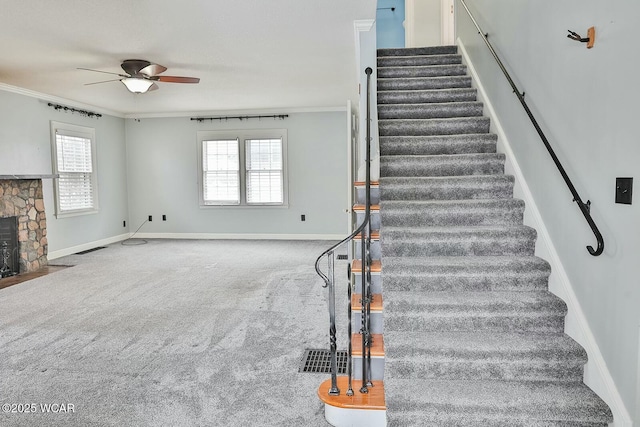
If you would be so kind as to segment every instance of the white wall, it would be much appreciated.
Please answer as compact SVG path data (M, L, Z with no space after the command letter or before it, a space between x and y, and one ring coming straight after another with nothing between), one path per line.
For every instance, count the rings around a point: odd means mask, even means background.
M154 221L144 225L139 232L145 235L185 237L189 234L216 236L225 234L255 236L260 235L304 237L329 237L346 236L349 203L346 185L347 173L347 110L341 111L309 113L292 113L284 120L263 119L196 122L187 117L126 119L130 217L132 231L142 224L150 214ZM261 129L277 129L286 128L288 132L288 157L289 207L238 207L228 206L203 208L199 206L197 176L198 172L196 132L205 130ZM167 215L167 222L160 221L163 214ZM302 222L299 217L306 214L306 221Z
M526 99L583 199L592 201L592 214L605 239L605 252L599 257L591 257L584 246L597 244L594 237L508 84L461 7L457 7L457 31L470 56L501 122L568 276L604 359L628 412L640 424L639 356L638 329L640 322L640 196L637 192L633 206L614 204L615 177L638 177L640 173L640 146L637 135L640 91L636 76L640 63L635 42L640 5L636 0L571 0L560 2L549 0L475 0L467 2L521 90L526 91ZM585 45L566 38L567 28L584 35L591 25L598 31L595 47L589 51Z
M366 101L367 95L367 76L364 70L369 67L373 69L370 79L370 106L371 170L371 181L379 181L379 145L377 113L377 23L373 23L368 31L362 30L359 34L359 42L360 62L359 79L361 87L359 99L359 130L358 137L357 158L356 163L358 167L356 176L358 181L365 181L366 177L365 161L366 157L367 107Z
M51 120L83 126L93 127L96 131L98 182L100 208L99 213L58 219L54 216L53 181L49 179L42 180L45 206L47 217L47 233L50 256L62 250L113 237L129 231L121 225L123 220L127 220L128 210L126 188L126 160L124 119L105 115L98 119L55 110L47 106L47 102L38 98L0 89L0 174L52 174L50 127Z

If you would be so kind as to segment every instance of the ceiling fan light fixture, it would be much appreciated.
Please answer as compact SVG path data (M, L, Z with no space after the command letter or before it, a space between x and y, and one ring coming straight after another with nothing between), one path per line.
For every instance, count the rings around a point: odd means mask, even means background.
M146 93L153 84L153 81L138 78L134 78L128 77L130 78L125 78L120 80L127 88L130 92L135 93Z

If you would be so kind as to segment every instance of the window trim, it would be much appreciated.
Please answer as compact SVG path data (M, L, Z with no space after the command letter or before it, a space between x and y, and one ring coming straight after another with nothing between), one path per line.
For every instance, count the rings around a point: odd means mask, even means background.
M64 211L60 208L60 201L59 178L54 179L54 185L55 217L61 218L92 214L98 213L99 209L98 184L97 175L97 154L95 133L95 129L88 127L53 121L51 123L52 170L55 175L59 174L58 167L57 142L57 134L69 136L85 138L90 140L92 169L91 176L91 182L93 197L93 206L89 208L76 209Z
M197 131L197 152L199 204L200 208L226 208L230 207L243 208L288 208L288 160L287 129L249 129L246 130ZM247 194L246 180L247 176L246 161L246 141L251 139L281 139L282 149L282 155L283 199L282 203L247 203ZM204 200L204 190L203 143L210 140L237 140L239 151L239 167L240 203L228 203L220 202L212 203Z

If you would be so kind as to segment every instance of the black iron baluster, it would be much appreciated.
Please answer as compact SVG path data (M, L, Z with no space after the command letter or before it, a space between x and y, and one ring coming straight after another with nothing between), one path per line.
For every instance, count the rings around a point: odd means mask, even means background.
M371 271L372 265L372 260L370 248L371 222L369 222L367 236L367 252L366 256L367 264L367 268L366 272L367 278L366 312L367 320L366 324L367 326L367 363L368 373L367 380L368 378L367 387L373 387L372 378L371 349L373 343L373 339L371 331L371 305L373 297L371 289L372 281Z
M330 280L329 289L329 298L330 332L330 352L331 374L331 387L329 391L329 395L339 395L340 391L337 385L337 350L336 327L335 296L335 285L334 262L334 253L332 250L328 255L328 276Z
M372 70L369 66L365 70L367 77L366 118L366 144L365 163L366 171L365 194L365 217L369 219L362 231L361 254L362 276L362 308L361 312L362 322L362 384L361 393L368 393L368 387L371 385L370 352L371 339L370 334L370 266L371 262L369 253L370 247L369 235L371 229L370 224L370 184L371 170L370 166L371 146L371 127L370 82Z
M347 364L348 389L346 393L347 396L353 396L354 392L352 386L352 298L351 265L349 265L347 269L348 285L347 295L348 299L348 341Z

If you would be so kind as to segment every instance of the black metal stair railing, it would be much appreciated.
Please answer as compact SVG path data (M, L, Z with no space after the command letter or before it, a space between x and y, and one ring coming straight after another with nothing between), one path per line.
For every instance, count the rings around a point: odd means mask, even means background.
M565 182L584 217L589 225L597 240L597 250L590 245L586 247L590 254L594 256L598 256L602 254L604 249L604 240L590 213L591 202L588 200L584 203L550 144L548 140L524 99L524 93L519 90L489 41L487 33L484 33L466 4L465 0L460 1L482 38L513 90L524 109L555 164Z
M366 144L365 165L366 169L365 188L365 213L362 223L348 236L322 253L316 260L315 265L316 272L324 281L324 287L328 288L329 317L330 325L329 329L330 347L331 385L328 395L339 395L340 391L337 385L337 345L335 292L335 251L340 247L353 241L357 235L360 235L362 248L360 255L362 285L361 290L362 299L361 306L362 366L362 385L360 389L360 393L367 393L372 384L371 377L371 348L372 344L370 322L372 294L371 289L371 268L372 262L370 250L371 242L371 219L370 202L371 184L370 155L371 147L370 82L372 69L368 67L364 70L367 76L366 89ZM348 272L348 354L347 365L348 387L346 394L350 396L354 394L352 384L352 347L351 302L352 290L351 275L352 271L349 265ZM321 271L320 264L325 255L327 259L327 275Z

